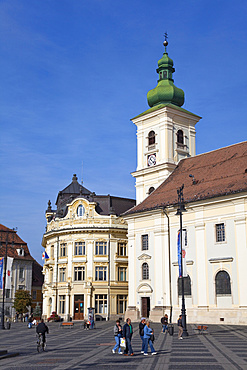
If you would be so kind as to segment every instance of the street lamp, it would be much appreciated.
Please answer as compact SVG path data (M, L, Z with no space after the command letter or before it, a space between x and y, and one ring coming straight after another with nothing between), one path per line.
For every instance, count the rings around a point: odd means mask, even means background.
M9 230L6 231L5 249L4 264L4 275L3 284L3 288L2 293L3 291L2 305L1 322L1 329L5 330L4 320L5 314L4 316L5 304L5 293L6 279L7 261L7 250L8 244L9 234L12 230L14 232L18 229L17 228L13 228L11 231ZM13 235L12 244L14 244L14 234Z
M184 289L184 285L183 266L183 252L182 233L183 229L182 228L182 216L183 212L187 212L186 211L184 204L184 200L183 195L184 184L177 190L178 198L178 207L176 215L179 215L180 219L180 258L181 268L182 296L182 306L181 310L182 318L183 332L183 336L188 336L186 321L186 310L185 306Z

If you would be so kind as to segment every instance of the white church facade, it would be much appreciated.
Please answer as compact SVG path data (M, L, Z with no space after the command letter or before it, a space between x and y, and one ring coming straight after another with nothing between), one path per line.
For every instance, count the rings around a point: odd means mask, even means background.
M133 175L136 179L136 193L137 205L124 214L124 218L128 225L129 292L126 316L138 321L141 315L159 322L164 313L172 312L172 321L176 320L181 310L181 277L179 279L177 241L180 224L177 214L178 200L177 190L183 185L184 204L183 221L184 248L186 255L185 299L187 314L187 322L204 323L247 324L247 295L245 274L247 257L247 141L197 156L195 150L195 126L200 117L182 108L184 101L184 93L173 84L173 61L169 58L166 49L168 42L164 41L165 52L158 63L158 86L147 94L150 109L131 120L137 127L137 168Z

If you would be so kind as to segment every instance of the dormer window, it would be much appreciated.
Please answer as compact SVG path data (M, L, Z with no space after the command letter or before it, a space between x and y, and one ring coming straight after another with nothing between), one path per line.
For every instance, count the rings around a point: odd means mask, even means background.
M155 133L154 131L150 131L148 135L148 146L150 146L154 144L155 144Z
M155 189L154 187L150 187L148 192L149 196Z
M17 250L16 248L18 256L24 256L25 252L24 254L24 250L22 246L21 248L17 248Z
M77 216L79 217L83 217L85 213L85 209L83 205L79 205L77 209Z

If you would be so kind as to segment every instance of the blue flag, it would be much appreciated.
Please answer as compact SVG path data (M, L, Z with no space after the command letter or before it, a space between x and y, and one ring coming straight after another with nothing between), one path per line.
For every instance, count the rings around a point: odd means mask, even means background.
M179 277L182 277L181 264L181 243L180 234L180 230L178 233L177 245L178 249L178 259L179 273Z
M0 260L0 289L3 289L3 271L4 261L4 257L1 257Z
M42 259L49 259L49 257L47 253L45 252L47 251L43 252L42 257Z

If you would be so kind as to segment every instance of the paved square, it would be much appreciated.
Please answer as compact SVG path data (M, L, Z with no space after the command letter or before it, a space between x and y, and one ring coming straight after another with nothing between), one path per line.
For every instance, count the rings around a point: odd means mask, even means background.
M0 369L76 369L116 369L120 367L128 369L163 369L167 370L180 369L192 369L199 370L209 369L213 370L226 369L247 369L247 326L237 326L209 325L208 334L199 334L193 330L196 325L188 325L189 337L182 340L177 340L177 329L176 324L174 336L161 333L161 325L152 323L151 327L155 330L155 337L154 348L159 353L155 356L144 356L140 353L141 349L141 342L138 332L138 324L134 323L134 333L132 342L135 355L130 357L111 353L111 351L115 343L113 332L114 322L97 322L96 330L83 330L80 322L76 322L73 328L60 327L58 322L48 324L51 333L47 337L47 352L38 353L36 349L36 338L35 329L28 329L25 323L14 323L10 330L0 330L1 350L7 349L9 353L14 352L19 352L20 356L0 360Z

